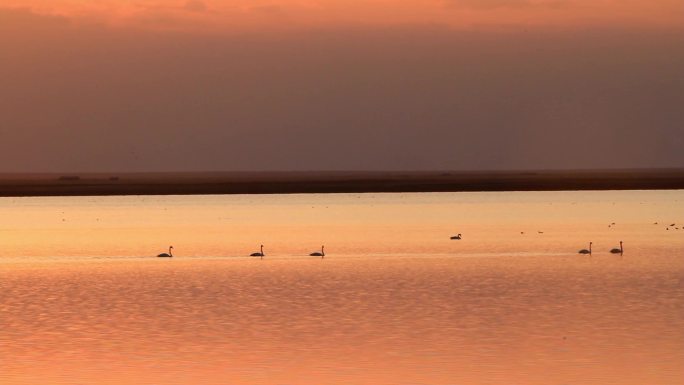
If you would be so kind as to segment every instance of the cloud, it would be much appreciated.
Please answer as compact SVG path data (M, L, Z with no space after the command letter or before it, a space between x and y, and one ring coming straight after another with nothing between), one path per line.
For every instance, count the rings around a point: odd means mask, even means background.
M576 31L537 30L530 32L458 31L417 26L366 30L339 29L306 33L299 32L222 35L207 35L151 32L142 29L73 25L61 18L38 16L26 10L0 11L0 21L11 21L12 29L0 34L0 171L154 171L227 170L562 168L680 166L684 163L683 111L684 67L684 35L677 33L601 29Z
M283 7L276 5L270 4L272 5L265 5L250 7L249 6L248 11L257 14L274 16L283 15L285 14Z
M73 0L2 0L3 7L24 7L37 13L66 16L76 23L100 23L113 26L169 29L174 30L228 33L251 31L309 29L401 26L406 25L440 25L463 29L474 27L543 26L560 28L615 25L682 29L684 25L684 0L603 0L599 1L581 0L404 0L400 1L380 0L197 0L104 0L93 1Z
M183 7L185 10L193 12L204 12L208 11L208 7L207 6L203 1L197 0L188 0Z
M572 2L567 0L443 0L443 3L447 8L487 10L496 9L523 9L546 8L565 8L572 6Z
M56 15L46 15L37 13L27 7L6 8L0 7L0 30L5 29L25 28L49 30L56 27L64 27L70 24L69 18Z

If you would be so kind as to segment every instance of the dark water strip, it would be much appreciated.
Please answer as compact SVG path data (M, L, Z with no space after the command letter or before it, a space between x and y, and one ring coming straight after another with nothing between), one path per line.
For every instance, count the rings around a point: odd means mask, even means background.
M629 190L684 189L684 169L581 171L509 171L467 172L460 171L408 172L263 172L169 173L33 174L0 174L0 196L91 196L114 195L188 195L211 194L273 194L306 193L423 192L531 191L616 190Z

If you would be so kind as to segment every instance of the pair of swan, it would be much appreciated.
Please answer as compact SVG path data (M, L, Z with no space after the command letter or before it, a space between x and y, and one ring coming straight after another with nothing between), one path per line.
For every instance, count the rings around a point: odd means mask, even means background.
M614 248L610 250L610 253L615 254L623 254L623 243L624 242L620 241L620 247L618 248ZM592 253L592 246L593 242L589 242L589 249L582 249L577 252L580 254L587 254L591 255Z
M263 245L261 245L260 248L260 252L256 252L249 255L255 257L259 257L263 259L265 255L263 251ZM324 259L325 254L324 249L324 245L323 245L320 252L313 252L308 255L313 256L319 256Z
M162 258L169 258L173 257L172 252L173 246L169 246L169 250L168 253L162 253L157 255L157 257ZM260 252L256 252L249 255L252 257L260 257L262 260L265 255L263 251L264 246L260 244ZM322 258L326 257L325 256L324 247L324 245L323 245L320 252L313 252L308 255L313 256L319 256Z

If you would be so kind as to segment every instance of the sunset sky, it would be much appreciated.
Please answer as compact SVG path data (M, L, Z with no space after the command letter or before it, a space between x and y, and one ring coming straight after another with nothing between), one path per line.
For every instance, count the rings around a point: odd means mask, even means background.
M684 167L684 2L680 0L261 0L153 1L3 0L0 6L0 172L125 171L511 169L659 167Z
M681 25L684 20L684 4L678 0L429 0L176 0L96 0L3 0L5 8L24 8L40 15L62 16L77 24L100 23L111 26L165 30L233 32L248 29L276 30L310 28L343 28L422 24L444 25L454 28L485 28L527 25L538 25L559 27L604 26L635 27L639 26L664 27Z

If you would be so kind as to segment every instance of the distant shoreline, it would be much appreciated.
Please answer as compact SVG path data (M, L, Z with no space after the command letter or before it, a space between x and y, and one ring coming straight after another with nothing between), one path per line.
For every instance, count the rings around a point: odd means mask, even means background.
M194 173L98 173L34 174L0 174L0 197L42 196L159 195L242 194L342 193L389 192L443 192L532 191L617 190L684 189L684 169L577 171L476 171L390 172L220 172Z

